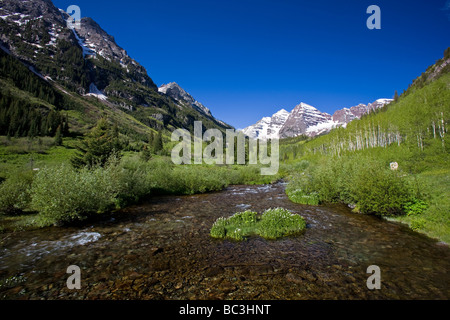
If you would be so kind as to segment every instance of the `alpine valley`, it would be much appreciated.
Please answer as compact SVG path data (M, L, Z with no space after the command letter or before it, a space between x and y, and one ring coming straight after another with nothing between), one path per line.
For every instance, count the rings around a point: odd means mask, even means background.
M212 318L212 314L245 315L269 314L282 319L279 306L257 303L205 304L211 300L449 300L450 262L450 49L445 42L444 15L434 21L426 10L440 11L433 1L412 1L411 9L392 1L383 5L383 12L396 9L399 14L380 30L368 30L363 22L356 33L350 13L340 16L342 4L335 1L265 1L261 2L203 1L78 1L83 6L116 22L117 13L122 20L115 37L133 35L127 48L138 47L148 60L148 71L108 34L109 22L102 19L103 27L91 18L82 18L79 25L68 22L73 14L57 8L51 0L0 0L0 300L156 300L147 313L194 315ZM355 92L366 100L354 107L336 103L333 115L299 100L237 133L221 138L234 127L216 118L219 101L211 104L173 76L156 85L157 73L194 75L203 81L201 92L211 92L206 81L219 83L223 104L244 118L240 103L246 100L254 120L262 118L256 107L259 99L287 99L301 90L336 100ZM422 20L419 27L405 23L413 10ZM202 121L204 135L198 140L198 121ZM144 30L137 22L152 22L152 27ZM412 81L400 95L397 87ZM183 59L174 62L172 54L183 55ZM156 51L144 50L143 41ZM159 303L171 299L179 305ZM117 308L129 313L119 302ZM241 93L252 97L241 100ZM387 31L394 26L399 33Z

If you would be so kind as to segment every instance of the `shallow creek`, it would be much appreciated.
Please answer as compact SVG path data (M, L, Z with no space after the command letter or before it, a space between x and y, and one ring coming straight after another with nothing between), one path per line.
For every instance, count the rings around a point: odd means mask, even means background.
M447 246L410 230L405 226L373 217L351 213L346 206L313 207L291 203L286 197L283 183L264 186L232 186L221 192L190 196L168 196L151 198L146 202L115 213L106 219L79 227L65 228L52 227L40 230L0 234L0 299L317 299L450 299L449 283L450 251ZM209 229L219 216L227 217L237 212L249 209L259 212L275 207L283 207L304 216L308 228L300 235L275 241L254 237L242 242L223 241L210 238ZM66 287L67 269L71 264L81 267L81 290L70 290ZM381 290L369 290L365 284L369 275L366 271L369 265L378 265L381 271Z

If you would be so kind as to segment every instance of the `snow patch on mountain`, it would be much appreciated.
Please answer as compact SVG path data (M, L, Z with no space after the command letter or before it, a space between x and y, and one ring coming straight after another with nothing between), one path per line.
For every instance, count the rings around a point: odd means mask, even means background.
M83 51L83 57L90 56L95 56L96 54L96 52L90 48L85 44L85 40L80 37L79 36L76 31L74 27L69 28L72 30L74 35Z
M97 87L94 83L91 83L89 89L89 93L85 95L88 96L92 96L96 97L101 100L105 101L107 100L107 96L100 90Z
M270 139L278 138L279 132L282 127L286 121L290 114L289 112L284 109L282 109L270 117L264 117L254 125L241 130L244 134L255 139L267 140Z

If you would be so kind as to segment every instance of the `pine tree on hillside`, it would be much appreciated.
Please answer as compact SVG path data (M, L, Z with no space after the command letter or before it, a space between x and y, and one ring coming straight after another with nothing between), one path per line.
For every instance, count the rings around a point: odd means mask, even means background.
M59 125L56 131L55 138L54 137L54 142L56 146L61 146L63 142L62 137L62 130L61 125Z
M394 97L394 101L397 102L399 97L398 92L399 91L395 90Z
M162 135L161 131L159 131L155 139L154 140L153 147L153 151L156 153L163 150L163 146Z
M72 165L77 168L88 167L92 167L97 165L104 166L112 155L120 156L119 152L120 152L118 132L112 128L106 119L100 119L95 127L87 134L82 142L77 148L77 152L71 160Z
M149 146L153 146L154 142L154 137L155 139L154 134L154 133L152 130L151 133L150 133L148 142Z

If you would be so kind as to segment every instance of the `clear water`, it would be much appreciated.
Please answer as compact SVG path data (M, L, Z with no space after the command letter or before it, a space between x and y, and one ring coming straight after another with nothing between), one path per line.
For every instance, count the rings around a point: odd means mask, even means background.
M268 186L233 186L222 192L190 196L154 197L144 204L127 208L102 221L75 228L53 228L0 235L0 299L7 299L413 299L450 299L449 281L450 251L448 247L417 233L399 224L381 220L375 217L354 214L344 206L313 207L291 203L285 195L282 183ZM283 207L303 216L308 224L305 232L298 236L270 242L257 236L241 242L215 240L209 237L210 227L217 218L248 209L260 212L272 207ZM68 290L66 268L74 264L81 268L81 290ZM381 268L381 290L369 290L365 284L369 275L366 271L371 264Z

